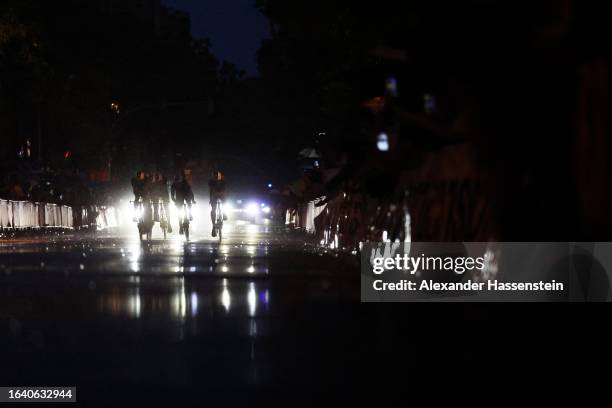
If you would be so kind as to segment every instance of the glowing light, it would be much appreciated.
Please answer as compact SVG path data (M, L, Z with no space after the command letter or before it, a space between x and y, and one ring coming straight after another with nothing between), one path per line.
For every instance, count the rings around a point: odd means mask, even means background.
M140 294L138 288L137 288L135 293L129 296L128 303L129 313L132 317L139 318L140 318L141 314L141 301Z
M141 254L141 247L139 242L135 242L130 244L130 248L128 249L129 257L130 268L132 272L136 272L136 273L140 271L140 265L139 261Z
M395 78L391 77L387 79L385 84L387 90L391 96L396 97L398 96L398 88L397 81Z
M257 299L254 282L250 282L249 285L249 290L247 296L247 300L249 308L249 316L253 317L255 315L257 307Z
M226 312L229 312L231 304L231 297L229 292L227 288L227 280L223 278L223 289L221 297L221 302Z
M377 140L377 149L382 152L387 152L389 149L389 141L388 136L386 133L382 132L378 135Z
M484 279L493 279L497 275L499 268L498 262L499 254L495 251L488 247L484 255L484 267L482 270L482 274Z
M175 204L172 202L169 207L170 216L171 220L174 220L178 218L178 210Z
M271 210L270 207L264 207L262 210L263 213L268 214L269 214Z
M173 297L174 314L179 317L184 319L186 315L186 302L187 304L186 297L185 288L183 279L180 280L180 285Z
M257 204L257 203L252 202L252 203L247 204L246 208L246 212L250 215L257 215L259 212L259 208Z
M192 217L193 217L194 214L200 214L204 212L203 208L200 207L202 206L198 203L194 203L196 204L192 204L191 208L187 206L186 206L188 210L188 215Z
M198 297L196 293L192 291L191 296L191 316L194 317L197 315L198 303Z
M410 214L406 209L405 214L404 225L405 237L404 242L411 242L411 218Z

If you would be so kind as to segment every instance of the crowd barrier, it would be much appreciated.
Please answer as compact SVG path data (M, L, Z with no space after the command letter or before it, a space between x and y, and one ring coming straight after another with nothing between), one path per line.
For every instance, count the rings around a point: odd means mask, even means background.
M287 212L286 223L315 236L324 245L336 249L354 250L360 247L360 242L377 241L445 241L452 242L463 239L474 241L488 241L495 237L494 213L482 182L475 180L456 181L450 180L436 183L424 183L406 186L393 196L381 198L374 198L360 192L346 193L336 196L324 205L316 205L322 198L301 204Z
M45 228L92 229L102 230L119 226L120 215L115 207L109 206L98 206L78 207L74 209L70 206L45 203L38 203L26 201L17 201L0 199L0 229L13 229L11 230Z
M117 213L119 211L113 207L100 207L96 209L96 228L99 230L110 228L114 228L120 226L118 221L119 217Z
M296 228L301 229L311 234L316 232L315 220L326 208L327 204L318 204L325 200L325 195L316 199L303 204L298 205L297 210L287 210L285 217L285 224L292 225Z
M52 204L38 203L23 201L0 200L0 228L5 229L23 229L32 228L51 227L72 228L74 224L72 208L68 206Z
M74 227L78 229L103 230L105 229L119 227L120 214L118 214L118 209L112 206L89 206L87 207L78 207L74 213Z
M303 223L303 227L307 233L316 233L315 220L325 209L327 204L318 205L321 201L326 200L324 196L315 200L308 202L305 207L305 214Z

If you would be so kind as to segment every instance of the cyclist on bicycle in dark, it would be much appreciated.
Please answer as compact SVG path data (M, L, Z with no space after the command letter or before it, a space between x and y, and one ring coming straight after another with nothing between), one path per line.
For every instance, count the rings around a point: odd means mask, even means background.
M157 172L154 177L154 198L156 214L156 219L161 221L162 210L163 208L163 213L167 219L169 212L169 205L170 198L168 190L168 185L166 177L161 173ZM172 234L172 228L168 222L168 232Z
M135 203L139 201L144 197L145 189L145 182L146 184L145 173L142 171L137 171L136 176L131 179L131 184L133 188L133 192L135 197L134 200Z
M139 206L144 200L146 193L146 180L144 171L137 171L136 176L131 179L131 184L133 188L134 200L134 210L138 210ZM135 215L134 219L136 220L137 218Z
M210 195L211 215L211 219L213 226L211 234L214 238L216 235L215 223L216 219L216 206L217 200L224 201L225 195L225 187L226 189L225 179L223 175L220 171L214 171L211 176L211 178L208 183Z
M193 193L191 187L188 182L185 178L183 174L179 174L175 179L171 187L171 197L176 206L179 211L184 210L186 211L190 220L192 219L191 210L191 205L195 202ZM179 234L183 235L183 220L181 219L179 223L180 225ZM187 208L185 208L185 204L187 204Z

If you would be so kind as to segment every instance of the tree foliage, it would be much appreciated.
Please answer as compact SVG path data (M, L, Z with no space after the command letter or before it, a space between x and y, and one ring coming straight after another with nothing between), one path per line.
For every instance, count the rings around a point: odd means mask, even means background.
M165 37L154 32L151 27L131 16L110 14L90 3L73 0L44 1L24 0L7 0L0 9L0 88L0 129L4 140L11 140L11 149L3 149L5 156L14 157L16 145L27 139L36 143L39 130L42 135L44 155L49 163L62 164L64 151L71 151L72 164L83 168L104 166L109 157L119 152L117 158L129 164L156 161L160 149L170 153L189 144L170 136L165 121L177 120L178 109L163 109L173 103L195 103L189 115L205 118L209 109L206 102L216 96L220 76L229 82L241 75L229 65L223 67L210 50L210 41L179 37ZM121 113L111 112L110 105L113 101L119 104ZM184 138L196 140L198 129L193 128L193 134L186 134Z

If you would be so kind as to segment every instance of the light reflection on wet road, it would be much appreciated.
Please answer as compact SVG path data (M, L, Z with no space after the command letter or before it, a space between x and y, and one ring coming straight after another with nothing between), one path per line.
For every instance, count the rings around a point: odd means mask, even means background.
M355 265L316 250L294 235L264 230L254 231L252 226L236 227L221 243L206 238L183 244L177 237L167 241L157 240L142 244L133 237L102 236L58 239L54 242L38 241L17 243L6 241L0 243L0 341L3 384L77 384L90 394L117 384L128 384L145 389L192 390L195 385L210 390L237 390L257 392L266 389L306 389L316 383L334 387L346 383L347 364L355 357L348 351L355 342L355 308L358 301L358 272Z

